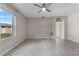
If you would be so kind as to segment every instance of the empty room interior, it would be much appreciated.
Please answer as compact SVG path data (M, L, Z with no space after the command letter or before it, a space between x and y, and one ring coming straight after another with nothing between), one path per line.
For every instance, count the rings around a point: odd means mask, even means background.
M3 56L79 56L79 3L4 3L0 4L0 55Z

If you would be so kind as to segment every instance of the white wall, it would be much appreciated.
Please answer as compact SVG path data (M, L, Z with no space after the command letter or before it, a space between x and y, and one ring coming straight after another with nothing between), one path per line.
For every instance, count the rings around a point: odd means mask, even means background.
M55 25L56 21L57 18L59 17L55 16L55 17L42 19L43 18L31 18L27 19L27 23L26 27L27 31L26 36L28 38L49 38L50 36L50 32L52 31L55 36L55 29L56 23ZM62 17L64 16L60 17L62 20L66 20L66 16ZM52 26L51 27L51 25L52 25Z
M51 32L51 19L43 19L35 18L31 18L33 19L28 19L27 22L27 35L26 33L27 38L44 38L42 37L46 38L44 37L49 37L49 33Z
M26 36L26 19L23 17L21 17L23 16L18 13L16 13L14 9L8 8L8 10L12 12L16 14L16 36L13 38L1 41L0 42L0 55L4 54L6 52L10 49L14 47L15 45L16 47L16 43L17 44L24 40L26 38L25 34ZM6 7L6 9L7 9L7 8ZM10 9L11 9L12 10L10 10Z
M68 17L67 24L67 39L74 41L79 43L79 13L75 13L77 14L74 14Z

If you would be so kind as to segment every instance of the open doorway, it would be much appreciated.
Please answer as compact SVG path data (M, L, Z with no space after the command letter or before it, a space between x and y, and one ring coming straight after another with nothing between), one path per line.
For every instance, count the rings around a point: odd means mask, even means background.
M64 20L62 19L58 18L57 17L56 21L55 25L56 23L55 29L56 27L55 34L56 39L64 39Z

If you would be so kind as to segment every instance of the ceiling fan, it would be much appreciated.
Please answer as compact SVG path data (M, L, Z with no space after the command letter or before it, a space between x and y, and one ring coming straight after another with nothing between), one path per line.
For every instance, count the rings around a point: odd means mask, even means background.
M48 8L51 4L52 6L52 3L48 3L47 5L47 3L43 3L42 6L35 4L34 5L42 9L37 12L39 13L43 11L53 12L49 9Z

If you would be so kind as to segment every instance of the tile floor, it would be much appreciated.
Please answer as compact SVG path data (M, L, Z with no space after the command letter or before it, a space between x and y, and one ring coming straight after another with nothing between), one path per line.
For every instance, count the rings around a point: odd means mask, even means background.
M3 56L79 56L79 44L75 42L68 40L60 40L46 39L26 39L26 40L16 47L10 51L6 54Z

